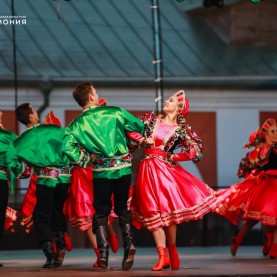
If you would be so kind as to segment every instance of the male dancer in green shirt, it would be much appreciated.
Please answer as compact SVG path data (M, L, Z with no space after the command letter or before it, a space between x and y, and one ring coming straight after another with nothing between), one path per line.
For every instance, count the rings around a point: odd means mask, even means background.
M10 181L9 178L8 170L7 166L6 157L7 150L12 146L12 142L14 141L17 136L16 134L10 131L4 129L3 125L2 124L2 119L3 113L4 112L0 111L0 238L2 237L4 230L5 221L6 217L6 209L8 204L9 190L9 186L8 181ZM0 263L0 267L4 266Z
M33 215L34 226L37 234L39 243L42 248L47 260L43 267L48 268L58 267L62 264L66 250L64 234L67 230L66 220L63 211L63 205L67 196L67 193L70 182L71 169L69 159L62 152L62 145L65 129L54 124L39 124L39 118L37 112L30 103L22 103L16 110L16 116L17 120L26 126L27 130L20 135L13 143L16 151L17 159L13 159L8 155L9 165L17 174L23 171L20 165L25 164L33 168L38 177L36 189L36 196L37 200ZM52 245L52 238L53 232L57 248L57 253L54 253Z
M98 107L98 95L95 89L91 83L79 83L72 93L75 100L83 109L83 113L74 119L66 129L65 134L63 149L71 161L78 164L81 159L85 156L93 156L93 185L95 214L93 218L93 231L96 235L100 256L98 262L99 266L105 268L108 266L109 247L107 237L107 222L112 206L111 199L112 193L114 196L114 210L118 217L123 239L124 251L124 256L122 264L122 270L129 270L133 264L135 252L135 247L133 237L131 230L131 213L127 207L127 203L131 179L131 167L132 163L124 131L144 133L144 125L136 118L124 109L118 107L110 106Z

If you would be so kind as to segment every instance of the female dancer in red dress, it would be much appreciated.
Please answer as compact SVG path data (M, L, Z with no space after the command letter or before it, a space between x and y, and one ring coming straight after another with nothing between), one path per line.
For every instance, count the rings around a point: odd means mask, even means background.
M264 142L264 146L260 149L258 157L254 162L260 166L261 171L257 177L257 185L253 188L253 192L249 196L247 204L244 210L244 218L260 221L266 228L266 232L272 233L272 242L269 252L269 258L277 258L277 208L276 204L277 194L277 127L274 119L271 118L266 120L260 129L260 135Z
M142 118L145 125L145 136L144 140L146 148L143 159L140 162L134 187L133 196L131 203L131 208L133 215L133 224L138 228L144 226L153 233L159 257L157 264L152 269L154 272L170 266L170 264L172 269L178 269L180 264L178 253L176 247L176 236L177 224L187 221L202 219L203 216L216 208L216 203L215 192L207 185L176 163L180 161L187 161L191 160L197 163L202 157L202 144L200 139L185 122L185 117L189 108L189 104L186 98L183 90L181 90L171 96L165 103L163 109L164 115L161 119L151 114L145 114ZM181 153L174 154L173 150L181 147ZM168 243L169 253L169 258L166 249L166 242Z
M232 224L237 225L242 218L243 205L247 201L248 193L251 192L251 187L256 185L256 175L260 172L260 168L253 162L258 156L260 147L263 145L259 137L259 128L250 134L248 143L244 145L245 150L255 146L255 149L249 152L244 156L240 162L238 171L237 176L245 179L241 182L233 185L224 189L222 189L216 192L217 197L220 202L219 206L216 210L217 213L227 218ZM247 219L243 224L240 229L239 233L233 238L230 250L231 254L235 256L238 249L241 244L244 237L258 222L257 220ZM268 244L265 242L263 250L264 255L268 255L269 249Z
M237 224L239 219L247 221L242 228L241 232L234 238L231 248L231 253L235 255L245 233L253 227L258 220L265 226L266 242L263 249L264 256L268 254L272 258L277 257L277 211L275 202L277 198L277 130L275 119L267 119L259 130L256 136L259 141L254 151L247 154L247 162L253 173L242 182L224 190L218 192L221 204L217 210L218 213L228 218L233 224Z

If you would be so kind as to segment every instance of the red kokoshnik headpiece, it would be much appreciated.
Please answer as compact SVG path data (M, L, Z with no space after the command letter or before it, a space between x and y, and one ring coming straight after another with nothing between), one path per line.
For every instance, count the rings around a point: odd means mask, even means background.
M270 118L266 120L262 125L259 131L261 137L264 138L268 135L269 131L272 127L276 126L276 121L272 118Z
M177 96L178 102L178 114L182 115L184 118L187 114L189 109L189 103L185 96L185 94L184 90L181 90L177 92L173 95Z
M49 112L43 121L43 124L54 124L58 126L62 126L61 121L54 115L53 111L49 111Z
M108 104L106 99L104 98L100 98L98 102L99 102L98 105L101 106L107 106Z

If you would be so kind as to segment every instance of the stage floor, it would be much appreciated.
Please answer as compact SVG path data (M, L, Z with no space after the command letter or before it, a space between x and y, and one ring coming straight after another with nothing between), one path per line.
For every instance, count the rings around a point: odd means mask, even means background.
M63 265L56 269L42 269L42 264L46 261L42 251L38 250L0 251L0 263L4 263L4 267L0 268L0 277L13 276L19 277L52 276L74 276L78 277L85 276L277 276L277 259L270 259L262 255L262 247L250 246L241 246L238 251L236 257L232 257L229 251L229 247L184 247L178 248L180 256L181 265L179 270L166 269L159 272L154 272L150 270L157 260L156 248L137 248L137 252L134 264L131 270L122 272L121 267L123 249L120 249L117 254L111 253L109 260L109 269L104 270L97 268L93 268L92 264L95 260L95 255L93 251L89 249L74 249L66 255Z

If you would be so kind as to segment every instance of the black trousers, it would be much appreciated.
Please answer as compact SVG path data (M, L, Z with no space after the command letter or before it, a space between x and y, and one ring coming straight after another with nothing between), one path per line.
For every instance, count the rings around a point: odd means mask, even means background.
M127 207L127 203L129 195L130 184L131 180L131 174L129 174L117 179L95 178L93 180L93 187L94 199L93 204L95 211L93 219L93 232L95 232L98 226L106 226L108 221L108 217L111 211L112 207L111 196L114 195L114 211L118 217L120 224L131 224L131 213Z
M8 202L9 192L9 190L8 181L0 179L0 238L2 237L4 230L5 221L6 217L6 210Z
M34 225L37 235L40 246L47 242L52 241L54 232L62 231L63 233L67 231L67 224L65 216L63 213L63 206L67 196L69 184L59 183L61 184L57 184L55 188L42 185L36 185L36 192L37 202L34 210L33 217Z

